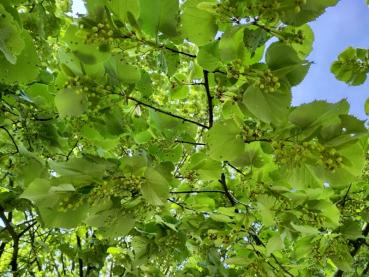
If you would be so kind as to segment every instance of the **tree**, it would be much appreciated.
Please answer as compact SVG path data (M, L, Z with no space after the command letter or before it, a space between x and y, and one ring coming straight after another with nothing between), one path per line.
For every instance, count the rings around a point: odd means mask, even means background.
M327 7L334 6L338 0L207 0L86 0L87 14L74 18L69 15L71 1L0 0L0 107L2 112L0 116L0 216L2 223L0 234L0 273L18 276L226 276L360 276L368 274L369 192L368 132L364 122L348 114L349 106L346 100L335 103L317 101L295 107L291 106L291 88L303 80L311 64L306 58L312 49L313 33L307 23L321 15ZM353 85L363 84L369 71L367 49L348 48L332 66L332 72L341 80ZM369 115L369 99L365 109ZM276 42L267 44L274 37Z

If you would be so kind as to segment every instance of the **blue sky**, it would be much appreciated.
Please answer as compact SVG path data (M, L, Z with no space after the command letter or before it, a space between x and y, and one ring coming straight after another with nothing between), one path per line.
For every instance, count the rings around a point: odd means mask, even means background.
M351 105L351 113L359 118L369 120L364 111L364 102L369 96L369 79L365 84L355 87L346 85L346 84L335 79L334 75L330 73L330 67L332 63L343 50L350 46L365 48L369 48L369 9L364 0L341 0L337 6L327 9L326 13L310 24L314 31L315 35L314 50L307 59L314 62L305 80L298 86L293 89L293 105L297 105L310 102L318 99L332 102L336 102L344 98L348 100ZM73 12L85 13L85 9L82 0L74 0L73 7Z
M369 97L369 79L363 85L355 87L346 85L346 84L335 79L334 75L330 73L330 68L331 64L342 51L350 46L364 48L369 48L369 9L364 0L341 0L337 6L330 8L320 17L316 21L309 23L315 34L314 50L307 59L314 62L305 80L298 86L293 89L293 104L296 105L313 101L317 99L322 99L331 102L336 102L344 98L348 99L351 105L351 113L363 119L369 120L369 117L365 115L364 108L365 99Z

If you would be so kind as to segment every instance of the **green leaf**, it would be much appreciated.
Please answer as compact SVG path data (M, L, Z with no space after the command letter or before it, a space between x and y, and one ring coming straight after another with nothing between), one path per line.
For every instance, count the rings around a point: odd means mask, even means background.
M243 98L243 102L249 111L257 118L267 123L281 124L287 120L287 117L291 100L291 96L290 92L279 91L272 93L262 91L254 86L250 86L244 94Z
M83 205L75 209L69 209L63 212L58 212L55 208L49 207L40 207L39 209L42 220L46 227L51 228L73 228L78 226L81 224L87 213L88 209L87 205Z
M242 60L245 55L245 51L248 51L244 44L244 34L245 26L233 26L226 30L220 39L219 46L219 51L222 61L227 62L237 59L241 59Z
M220 59L219 50L219 41L216 41L199 47L199 52L197 56L197 60L199 65L204 69L209 71L213 71L217 69L222 66L222 63Z
M71 192L76 191L76 190L72 184L59 184L61 185L55 186L50 187L49 192L52 193L56 193Z
M369 114L369 98L368 98L365 103L365 112L368 116Z
M339 119L339 115L348 113L349 105L346 100L343 100L334 104L323 101L315 101L308 104L304 104L294 109L289 116L289 120L294 124L302 128L307 129L308 127L312 128L316 128L320 126L324 126L331 125Z
M16 82L23 83L28 83L34 81L38 75L39 71L39 59L37 55L36 50L31 37L28 33L24 32L23 31L22 35L25 45L23 49L17 58L17 62L15 64L11 64L4 56L0 56L0 67L4 69L0 71L0 82L7 84L11 84Z
M362 237L362 226L360 222L352 219L347 219L343 221L341 226L339 228L340 233L344 235L347 238L353 240L357 239L361 237Z
M345 272L353 270L352 269L353 257L351 256L350 251L350 250L347 245L343 244L342 244L336 246L338 250L339 249L338 253L333 253L330 257L331 259L338 268L339 269Z
M59 91L55 97L54 102L55 100L55 105L58 111L61 116L79 116L81 115L86 111L87 107L87 101L86 96L85 96L83 91L75 89L71 89L67 88Z
M124 63L124 59L120 56L114 56L106 62L105 66L108 73L113 80L118 80L126 84L132 84L138 82L141 78L141 71L136 67L125 62Z
M244 143L240 135L241 130L233 120L227 120L222 122L218 122L212 127L208 133L207 142L209 149L209 156L214 159L222 161L223 160L233 161L239 157L243 154L244 147Z
M158 171L153 168L150 167L146 169L145 176L145 182L141 187L142 194L143 196L150 204L155 205L163 205L165 202L169 194L169 184L167 180Z
M127 18L129 12L133 17L137 19L139 15L140 11L139 4L139 0L108 0L107 3L107 7L123 22L130 22Z
M227 223L232 222L232 220L229 216L221 214L212 214L211 213L210 218L213 220L217 222Z
M72 54L79 60L83 63L88 65L92 65L97 63L101 63L108 59L112 55L107 51L101 51L101 48L99 44L95 44L87 42L87 33L81 31L77 26L72 25L66 30L65 34L64 39L70 48Z
M196 153L191 157L191 161L190 161L193 166L190 167L190 170L194 170L198 173L200 178L205 181L209 180L217 180L221 174L222 170L221 163L218 161L210 159L203 153Z
M300 225L294 224L292 221L291 225L295 230L305 235L315 235L319 233L318 229L312 226L306 225Z
M244 28L244 30L243 41L245 46L249 49L252 54L254 54L257 48L261 47L262 46L267 42L269 38L268 33L264 30L255 26L250 26L252 27Z
M295 50L291 47L287 45L280 42L276 42L270 45L266 53L266 62L275 75L279 77L285 77L292 86L298 85L305 77L309 69L310 64L300 59L298 55Z
M267 256L268 256L274 252L279 250L283 249L284 246L280 234L276 233L278 234L275 234L269 239L267 244L266 245L266 252Z
M0 12L1 16L0 21L0 50L4 55L8 62L14 65L17 61L17 57L22 51L25 45L24 41L21 35L21 29L13 18L11 14L6 11L4 7L0 3Z
M292 11L286 12L282 14L282 21L288 25L300 26L310 21L312 21L318 17L324 12L327 7L333 6L337 4L338 0L306 0L308 1L304 1L304 3L301 7L301 9L297 13Z
M166 74L168 74L168 76L171 76L175 74L180 64L179 54L172 51L166 50L164 48L164 54L166 69ZM178 51L177 47L174 45L169 45L167 46L176 51Z
M182 31L184 37L199 46L201 46L212 42L216 34L218 28L217 27L215 17L210 13L197 7L199 3L203 2L203 0L187 0L184 5L183 14L181 15ZM207 1L210 2L215 2L213 1Z
M36 201L41 200L50 196L50 192L49 191L51 187L50 183L47 179L43 179L37 178L31 183L29 185L20 196L20 198L24 198L28 199L32 201Z
M259 197L258 195L258 200L257 204L258 208L263 224L267 227L271 226L275 224L275 214L273 210L271 209L275 200L273 197L270 197L266 195L260 195Z
M127 235L135 225L135 220L131 215L127 214L123 215L117 215L117 216L116 220L113 220L109 227L105 227L104 230L105 235L109 237L121 237Z
M306 24L299 27L296 27L288 26L282 30L286 32L295 34L299 32L301 32L303 39L302 38L302 43L299 43L293 40L287 42L296 52L298 55L300 59L305 59L311 52L313 50L314 34L310 26Z
M355 86L360 85L366 81L367 75L369 71L368 66L365 66L366 62L369 57L369 53L368 49L355 48L349 47L339 55L337 60L333 63L331 67L331 71L337 79L347 83L347 84Z
M153 37L157 37L158 33L160 32L164 33L167 37L172 37L177 35L177 21L179 13L179 5L178 0L140 0L140 16L139 20L142 30Z

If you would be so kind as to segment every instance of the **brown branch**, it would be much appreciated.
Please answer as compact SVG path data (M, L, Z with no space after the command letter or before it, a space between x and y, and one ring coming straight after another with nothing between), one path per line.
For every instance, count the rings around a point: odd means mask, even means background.
M20 238L31 228L35 225L37 224L37 222L33 222L33 223L29 225L23 230L18 234L18 238Z
M197 146L204 146L207 144L203 143L194 142L179 140L175 140L176 143L189 144Z
M59 118L59 115L54 116L56 117L43 118L39 118L35 116L32 118L33 120L37 121L46 122L44 121L49 121Z
M246 176L246 174L241 171L241 170L234 166L228 161L225 161L225 164L229 166L233 169L240 174L244 176Z
M221 190L205 190L197 191L193 190L190 190L186 191L170 191L171 194L183 194L200 193L220 193L225 194L225 191Z
M224 193L225 195L228 199L232 206L235 206L237 202L233 195L231 193L228 189L226 182L225 175L223 172L221 175L221 179L218 180L221 184L224 190Z
M368 262L363 272L363 275L365 275L369 273L369 262Z
M359 250L360 250L361 246L366 244L366 239L364 239L368 236L369 232L369 223L366 223L364 228L362 231L362 236L365 238L358 238L355 240L350 240L349 242L353 247L353 248L350 252L351 256L354 257L355 257ZM343 276L343 271L339 269L339 270L336 271L334 275L335 277L339 277Z
M7 134L8 136L11 140L16 150L16 151L12 153L8 153L11 154L15 154L19 153L19 149L17 143L16 143L14 138L11 133L10 133L6 127L2 126L0 126L0 129L4 130Z
M260 238L256 233L255 231L250 231L248 232L254 241L255 241L256 245L260 245L264 247L266 247L265 243L263 243L263 242ZM271 254L271 256L276 263L282 270L283 271L289 276L294 277L281 263L274 254ZM273 267L272 265L268 263L269 265Z
M272 139L262 138L258 139L250 140L244 140L244 143L248 144L254 142L272 142Z
M0 217L4 223L6 228L13 240L13 251L10 263L9 264L13 273L13 276L18 276L18 261L17 263L19 248L19 237L11 223L12 214L10 212L8 218L6 217L4 208L0 206Z
M67 153L66 157L66 161L68 161L70 157L73 152L73 150L77 147L78 143L80 140L81 139L77 139L75 143L68 153Z
M83 269L83 261L79 256L78 260L79 268L79 276L82 277L84 276ZM77 234L76 236L78 249L81 250L81 240L79 236Z
M147 107L154 110L154 111L165 114L172 117L179 119L185 122L188 122L194 124L203 128L209 129L209 127L203 124L190 119L185 118L181 116L173 114L169 112L153 106L149 104L143 102L133 97L129 96L127 96L127 100L128 99L135 102L140 105Z
M352 184L350 184L342 200L337 202L342 202L341 203L341 207L344 208L348 197L348 195L350 191ZM338 204L340 203L336 203Z
M1 258L1 257L5 249L7 242L2 241L0 247L0 260Z
M166 48L165 49L174 53L180 54L191 58L195 58L197 57L196 55L184 52L182 52L182 51L171 48L165 45L162 45L162 48Z
M170 198L166 199L170 202L175 204L182 208L184 210L188 210L196 213L200 212L196 210L185 206L184 204L176 201Z
M207 70L203 70L204 80L204 85L207 97L208 107L209 126L210 129L213 125L213 104L213 97L210 92L209 81L208 76L209 72Z

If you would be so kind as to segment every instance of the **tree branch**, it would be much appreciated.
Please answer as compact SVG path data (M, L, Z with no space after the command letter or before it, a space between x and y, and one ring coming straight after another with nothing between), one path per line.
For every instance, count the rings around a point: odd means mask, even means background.
M250 140L244 140L244 143L248 144L254 142L272 142L272 139L262 138L258 139Z
M244 176L246 176L246 174L241 171L241 170L234 166L228 161L224 161L224 163L231 167L233 169L240 174Z
M129 96L127 96L127 100L128 99L135 102L140 105L147 107L154 110L154 111L162 113L167 115L181 120L185 122L188 122L194 124L203 128L209 129L209 127L203 124L190 119L185 118L181 116L173 114L169 112L163 110L159 108L153 106L149 104L143 102L133 97Z
M11 140L16 150L15 152L9 154L15 154L19 153L19 149L17 143L16 144L15 140L11 134L6 127L2 126L0 126L0 129L4 130L7 134Z
M187 141L179 140L175 140L176 143L189 144L197 146L204 146L207 144L203 143L200 143Z
M79 276L82 277L84 276L83 269L83 261L79 256L78 260L79 268ZM81 250L81 240L79 236L77 234L76 236L78 249Z
M18 234L18 238L20 238L31 228L35 225L37 224L37 222L33 222L33 223L29 225L23 230Z
M342 200L338 201L337 205L338 204L341 202L341 207L344 208L348 197L348 195L350 191L352 184L350 184Z
M366 239L364 239L368 236L369 232L369 223L366 223L363 230L362 231L362 236L365 238L357 238L356 240L350 241L350 243L353 247L353 248L350 253L352 257L355 257L362 245L366 244ZM343 271L341 270L337 270L334 275L335 277L339 277L343 276Z
M257 234L253 231L253 232L250 231L248 232L254 241L255 241L256 245L260 245L264 247L266 247L266 246ZM288 275L292 277L294 277L281 263L274 254L271 254L271 256L276 263L282 270L283 271Z
M13 251L10 263L9 264L13 273L13 276L18 276L18 261L17 263L19 248L19 237L11 223L11 213L9 213L9 218L7 218L4 212L4 208L0 206L0 217L4 223L6 228L13 240Z
M174 53L177 53L191 58L195 58L197 57L196 55L184 52L182 52L182 51L171 48L165 45L162 45L162 48L166 48L165 49Z
M212 103L213 97L210 92L209 81L208 76L209 72L207 70L203 70L204 80L204 85L207 97L208 107L209 126L210 129L213 125L213 101Z
M68 161L70 157L73 152L73 151L77 146L80 140L81 139L77 139L75 143L66 156L66 161Z
M171 194L183 194L200 193L220 193L225 194L225 191L221 190L205 190L197 191L193 190L190 190L186 191L170 191Z
M1 257L5 249L7 242L2 241L0 247L0 260L1 258Z
M368 262L363 272L363 275L365 275L369 273L369 262Z
M226 184L225 174L223 172L221 175L221 179L217 180L221 183L224 190L224 193L225 195L228 199L232 206L235 206L237 202L233 195L231 193L228 189L227 185Z

